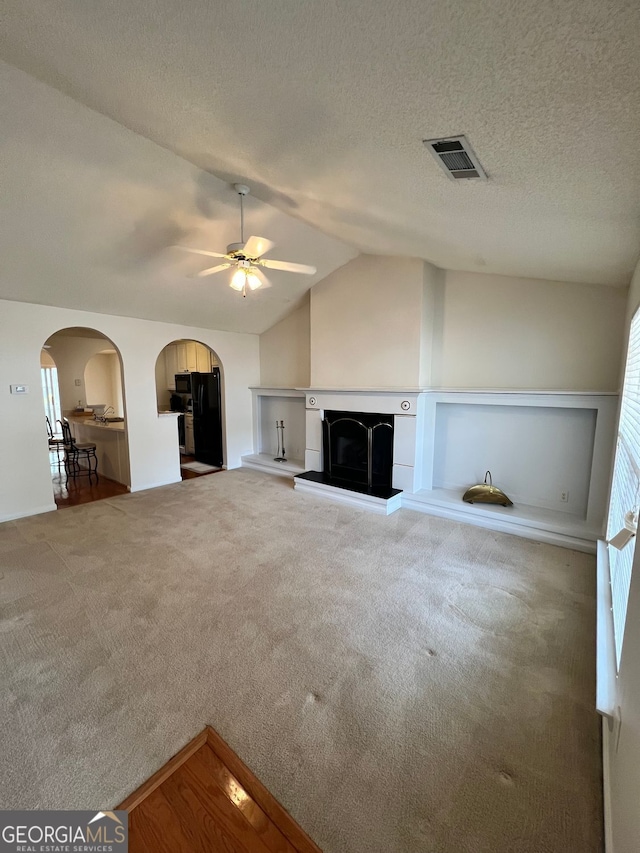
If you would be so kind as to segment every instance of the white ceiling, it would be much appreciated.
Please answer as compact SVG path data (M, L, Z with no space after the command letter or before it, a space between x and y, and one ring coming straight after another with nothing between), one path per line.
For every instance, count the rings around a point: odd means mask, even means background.
M363 251L412 254L448 268L622 285L627 284L640 248L640 4L635 0L540 0L529 3L507 0L335 0L81 0L4 0L0 57L224 179L242 177L254 186L262 199ZM491 179L488 183L449 181L421 144L421 139L466 132Z
M252 292L246 299L230 288L228 271L205 279L187 277L215 261L170 248L175 242L221 252L239 236L239 199L231 186L11 66L0 62L0 187L0 298L232 331L261 333L293 309L311 285L358 254L356 250L250 196L245 206L245 233L270 237L277 245L271 254L278 259L315 264L319 273L310 277L269 270L273 288Z

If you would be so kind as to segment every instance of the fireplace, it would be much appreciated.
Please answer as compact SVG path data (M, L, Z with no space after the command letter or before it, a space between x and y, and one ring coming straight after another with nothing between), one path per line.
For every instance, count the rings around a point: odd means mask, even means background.
M358 412L326 410L322 421L324 472L307 472L298 476L305 479L379 498L387 499L398 494L399 490L392 488L394 421L393 414L377 414Z
M368 491L379 489L390 489L391 484L393 457L393 415L338 411L325 411L323 422L323 438L324 472L331 482L348 484Z

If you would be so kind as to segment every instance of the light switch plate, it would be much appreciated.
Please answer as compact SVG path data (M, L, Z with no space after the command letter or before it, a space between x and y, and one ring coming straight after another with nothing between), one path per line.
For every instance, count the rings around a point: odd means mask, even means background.
M10 389L11 394L27 394L29 391L29 387L26 385L11 384Z

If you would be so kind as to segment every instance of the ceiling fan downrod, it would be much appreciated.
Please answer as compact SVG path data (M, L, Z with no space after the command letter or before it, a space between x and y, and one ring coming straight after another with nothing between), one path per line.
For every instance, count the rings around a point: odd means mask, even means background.
M244 210L243 205L244 197L250 193L250 188L246 185L241 184L237 183L238 184L234 184L234 188L240 197L240 211L241 233L241 242L244 246L245 241L244 238Z

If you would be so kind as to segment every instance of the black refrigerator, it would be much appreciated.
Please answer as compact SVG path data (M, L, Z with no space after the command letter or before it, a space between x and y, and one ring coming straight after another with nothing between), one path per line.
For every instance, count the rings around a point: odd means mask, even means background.
M223 461L220 371L219 367L214 367L210 373L191 373L191 390L193 417L195 456L196 460L216 467L222 467Z

